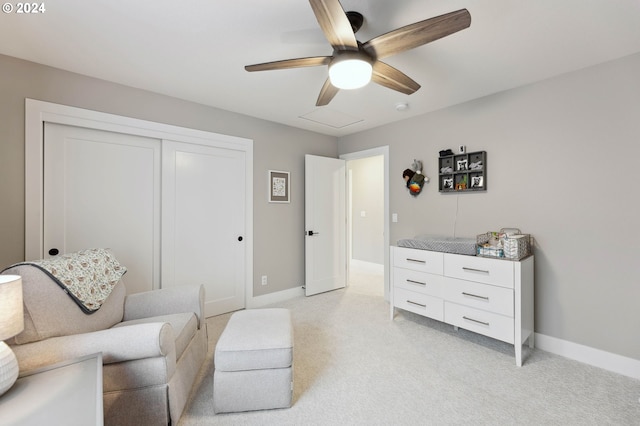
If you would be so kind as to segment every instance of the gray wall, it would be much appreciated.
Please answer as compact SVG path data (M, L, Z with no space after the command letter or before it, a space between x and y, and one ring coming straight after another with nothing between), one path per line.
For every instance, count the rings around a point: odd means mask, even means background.
M303 154L333 156L384 145L390 146L390 206L399 216L399 223L391 223L391 241L424 232L470 237L485 231L517 226L536 237L536 332L640 360L639 260L638 255L640 204L638 194L640 147L640 54L629 57L347 137L337 139L58 70L0 55L0 239L0 268L24 259L24 97L254 139L254 293L258 295L298 286L304 281L303 200ZM487 192L474 194L440 194L437 190L437 153L442 148L454 148L463 143L470 150L487 150ZM268 169L290 170L291 176L292 204L268 204L266 177ZM415 158L422 159L431 181L417 198L408 195L401 174ZM269 275L269 285L263 288L259 282L260 275ZM288 224L281 229L272 224Z
M352 178L351 199L351 206L352 258L359 260L380 264L384 264L384 156L375 156L356 160L347 161L347 166L351 173ZM364 218L361 212L365 212Z
M0 269L24 259L24 99L29 98L191 128L247 138L254 140L254 296L301 286L304 282L304 153L337 157L337 138L322 135L145 91L119 85L0 55L0 187ZM270 204L267 200L267 174L269 169L291 171L291 204ZM260 275L269 275L269 285L260 286Z
M384 145L390 145L390 210L399 214L399 223L391 223L391 242L421 233L434 233L467 237L503 227L518 227L536 238L535 330L539 333L640 360L640 263L638 259L640 243L640 190L640 53L632 56L403 121L339 139L339 150L341 154ZM466 144L468 151L487 150L487 192L472 194L439 194L437 186L437 152L444 148L456 149L459 144ZM402 171L410 165L413 158L422 159L431 181L417 198L411 197L404 186Z

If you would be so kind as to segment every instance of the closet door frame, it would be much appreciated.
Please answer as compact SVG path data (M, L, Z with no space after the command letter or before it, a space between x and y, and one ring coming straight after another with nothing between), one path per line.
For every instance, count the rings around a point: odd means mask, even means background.
M246 160L245 175L246 188L245 197L245 297L248 305L253 296L253 191L251 183L253 179L253 140L132 118L30 99L25 99L25 259L30 260L44 258L43 234L44 230L43 221L44 171L44 123L47 122L147 137L244 151Z

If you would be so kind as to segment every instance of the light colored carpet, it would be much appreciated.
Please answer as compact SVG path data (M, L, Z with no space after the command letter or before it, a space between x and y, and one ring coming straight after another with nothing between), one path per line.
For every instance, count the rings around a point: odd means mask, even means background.
M288 409L214 415L212 407L213 348L230 315L208 318L209 346L208 358L178 426L216 425L640 425L640 381L560 357L546 352L524 347L524 367L516 367L513 346L463 330L456 331L450 326L397 309L393 322L389 318L389 308L382 296L382 280L377 274L353 274L348 288L306 298L302 297L273 305L290 309L294 324L295 341L294 358L294 405Z

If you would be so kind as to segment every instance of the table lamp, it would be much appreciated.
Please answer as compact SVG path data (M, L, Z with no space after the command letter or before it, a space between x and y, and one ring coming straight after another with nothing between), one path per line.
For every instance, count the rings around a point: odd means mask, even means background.
M12 350L4 341L20 333L24 328L23 307L22 284L21 277L16 275L0 275L0 395L4 394L15 382L19 373L19 368L17 360Z

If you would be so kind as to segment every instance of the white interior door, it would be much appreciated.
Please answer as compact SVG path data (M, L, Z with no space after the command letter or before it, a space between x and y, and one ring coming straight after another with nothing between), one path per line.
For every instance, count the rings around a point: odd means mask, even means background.
M205 313L207 317L241 309L245 307L245 190L245 151L176 142L163 141L162 148L163 163L162 182L162 281L164 288L189 284L203 284L206 290Z
M305 162L305 292L307 296L345 287L346 283L346 226L345 161L340 159L306 155Z
M57 252L61 254L91 248L111 248L121 263L127 267L128 271L124 278L129 294L159 288L159 269L160 193L160 140L150 138L56 124L46 123L44 143L44 169L43 234L45 255Z

